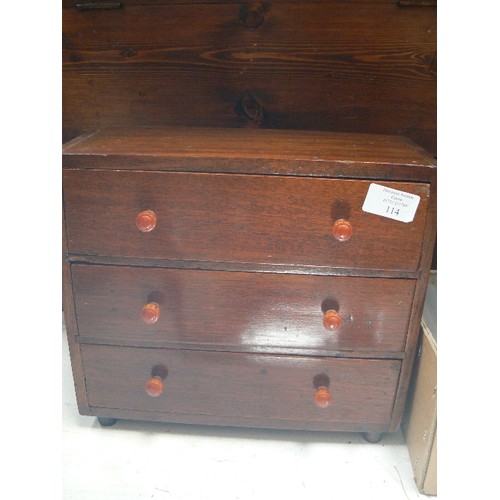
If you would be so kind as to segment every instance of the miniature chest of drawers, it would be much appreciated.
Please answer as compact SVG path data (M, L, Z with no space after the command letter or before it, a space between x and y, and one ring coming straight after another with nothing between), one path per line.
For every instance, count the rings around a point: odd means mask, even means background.
M362 432L372 442L399 428L415 352L435 236L435 162L422 149L402 137L248 129L152 128L105 129L72 141L63 147L64 309L79 413L97 416L102 425L110 425L120 418L185 423L294 429Z

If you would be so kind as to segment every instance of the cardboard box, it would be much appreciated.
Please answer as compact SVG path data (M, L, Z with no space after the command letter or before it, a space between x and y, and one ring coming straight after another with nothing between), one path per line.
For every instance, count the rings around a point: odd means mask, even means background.
M414 472L415 481L420 492L429 495L437 495L437 322L436 305L437 273L432 273L430 281L423 316L420 340L416 357L413 376L402 426Z

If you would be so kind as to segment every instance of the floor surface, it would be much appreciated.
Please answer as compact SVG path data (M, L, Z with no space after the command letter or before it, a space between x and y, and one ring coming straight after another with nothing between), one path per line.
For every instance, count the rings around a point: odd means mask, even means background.
M128 500L151 499L200 500L264 500L268 499L307 500L316 498L350 500L396 500L437 498L419 494L413 479L413 473L407 449L401 431L387 436L378 444L366 443L358 433L336 433L258 430L127 421L119 421L112 427L100 427L96 418L78 415L63 321L62 353L63 365L63 500Z

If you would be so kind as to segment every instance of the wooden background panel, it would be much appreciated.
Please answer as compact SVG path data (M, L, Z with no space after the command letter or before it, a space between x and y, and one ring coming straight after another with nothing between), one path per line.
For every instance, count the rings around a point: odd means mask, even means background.
M245 12L249 11L246 3L233 4L226 1L215 4L144 6L131 6L119 10L82 12L72 9L63 9L63 49L95 48L104 54L106 50L124 47L129 43L136 43L138 48L180 49L184 47L178 43L186 40L190 47L198 47L209 42L227 42L233 37L233 42L269 42L282 49L307 42L311 43L310 52L316 52L323 47L340 47L345 52L354 47L364 47L365 51L379 42L385 41L397 51L402 51L402 43L420 44L432 41L432 29L435 24L435 9L431 7L405 8L392 4L316 2L312 5L303 2L287 4L276 2L266 4L262 9L263 23L252 30L245 25Z
M130 6L145 5L164 5L187 4L207 4L230 3L236 3L241 4L242 0L62 0L62 8L77 8L84 9L89 8L90 3L94 8L96 5L102 7L107 4L106 8L121 8ZM436 5L436 0L349 0L352 3L387 3L391 4L398 3L404 5L412 5L417 4L432 5ZM276 3L318 3L318 0L272 0ZM320 3L334 2L339 3L344 3L348 0L321 0Z
M112 11L79 12L75 9L63 9L63 137L65 141L85 131L111 125L255 126L276 128L351 131L407 135L433 154L436 148L436 83L435 79L436 11L433 7L401 8L394 3L345 4L341 3L266 3L263 23L253 30L244 25L244 4L213 4L130 7Z

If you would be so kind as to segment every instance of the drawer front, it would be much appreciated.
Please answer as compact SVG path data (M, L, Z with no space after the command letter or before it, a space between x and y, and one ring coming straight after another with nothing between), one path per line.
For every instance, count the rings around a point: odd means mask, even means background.
M72 268L74 295L79 335L91 341L96 339L134 345L169 343L174 344L217 345L265 349L288 348L382 351L404 351L415 280L300 275L122 267L75 264ZM337 311L340 324L324 321L326 311ZM153 319L148 304L156 304Z
M174 414L192 414L234 418L242 417L275 420L297 420L331 422L333 429L336 422L389 424L399 375L400 361L333 359L158 349L81 345L89 406L95 407L150 411ZM331 406L320 408L315 405L316 390L321 385L327 386L332 399ZM150 397L144 388L152 375L164 377L159 397Z
M362 208L370 181L247 175L204 174L161 172L66 170L63 174L65 209L69 252L77 254L199 261L218 261L269 264L306 265L415 271L418 267L429 192L428 184L385 182L386 186L415 194L421 198L414 220L406 223L364 212ZM352 236L346 241L337 241L332 232L333 225L340 219L347 219L352 227ZM149 232L140 231L136 225L137 214L154 212L156 226Z

